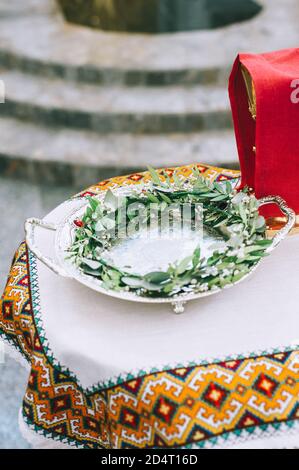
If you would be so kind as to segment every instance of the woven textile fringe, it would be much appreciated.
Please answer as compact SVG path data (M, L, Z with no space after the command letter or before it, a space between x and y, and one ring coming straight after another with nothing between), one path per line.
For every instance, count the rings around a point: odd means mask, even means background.
M291 429L285 425L285 430L283 427L278 435L272 436L266 432L258 430L250 436L246 433L246 438L244 433L244 439L236 444L235 438L232 434L227 440L223 438L216 447L215 445L207 443L205 449L213 448L214 449L299 449L299 424L297 424ZM19 415L19 429L24 439L35 449L73 449L77 447L75 446L55 440L50 436L46 436L42 431L38 432L29 426L24 420L22 412L20 408ZM198 448L198 446L194 445L194 449Z
M280 430L274 435L270 435L270 431L262 431L258 428L250 437L247 433L246 438L244 432L244 437L239 439L238 442L233 444L230 439L224 440L217 445L212 448L219 449L224 449L222 448L231 449L299 449L299 425L296 423L293 428L290 429L286 424L282 426ZM206 449L210 448L207 444Z
M19 422L19 427L22 437L35 449L68 449L77 448L68 444L60 442L55 440L49 436L45 436L42 431L38 432L35 430L31 429L29 425L25 423L22 412L22 410L20 407L18 420Z

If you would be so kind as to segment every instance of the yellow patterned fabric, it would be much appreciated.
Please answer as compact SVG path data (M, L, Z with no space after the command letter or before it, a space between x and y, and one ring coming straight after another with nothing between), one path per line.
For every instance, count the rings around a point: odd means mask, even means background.
M235 170L229 170L201 164L194 165L189 165L181 167L171 168L165 168L159 171L162 179L165 172L171 179L175 170L178 175L187 178L192 174L192 170L196 165L196 167L204 177L212 181L222 181L240 178L240 172ZM151 179L149 172L144 172L140 173L136 173L124 176L117 177L102 181L79 194L83 195L94 194L106 189L120 186L144 183Z
M0 335L19 351L30 364L31 370L23 403L23 416L29 427L45 436L80 447L89 448L137 448L212 447L228 440L232 443L242 439L249 439L256 433L264 433L271 436L294 429L298 425L299 413L299 348L294 348L267 352L180 366L175 369L156 370L130 375L84 390L71 372L62 368L55 358L55 352L50 351L40 315L38 282L35 256L27 250L26 244L22 243L15 256L0 306ZM78 196L82 197L116 185L144 181L149 174L135 174L128 177L115 178L91 187ZM218 180L239 177L237 172L198 165L205 177ZM190 167L184 167L180 171L186 178L190 173ZM170 175L173 170L167 169Z

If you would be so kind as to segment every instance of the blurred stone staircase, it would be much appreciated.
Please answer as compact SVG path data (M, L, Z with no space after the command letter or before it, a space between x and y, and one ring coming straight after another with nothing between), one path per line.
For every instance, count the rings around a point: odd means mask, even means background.
M0 75L6 86L6 101L1 111L4 115L42 124L46 126L62 126L70 128L90 130L99 134L118 133L145 134L191 133L209 130L219 130L232 127L226 89L222 87L210 85L194 85L187 87L181 85L163 86L139 86L129 87L125 85L99 85L68 81L63 79L38 77L17 71L0 70Z
M65 23L54 0L29 0L25 2L0 0L0 79L4 82L6 92L5 103L0 105L0 169L7 174L56 182L70 183L79 178L88 183L107 174L139 170L149 164L157 167L199 162L231 167L238 165L227 92L227 78L231 62L237 51L248 44L257 49L265 36L264 16L269 14L268 10L252 21L220 30L157 35L107 33ZM298 37L295 18L291 21L293 0L286 0L290 10L281 9L288 18L288 32L283 38L267 31L273 49L278 42L282 48ZM278 3L274 0L268 0L267 4Z

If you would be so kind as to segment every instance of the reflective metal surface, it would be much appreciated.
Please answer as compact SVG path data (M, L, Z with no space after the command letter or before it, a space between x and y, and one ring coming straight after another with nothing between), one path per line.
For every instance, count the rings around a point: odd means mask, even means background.
M188 292L168 298L154 298L142 297L133 292L118 292L104 288L100 280L85 274L73 264L70 260L66 259L67 251L74 239L76 227L73 222L76 218L81 218L89 201L81 200L75 200L71 210L68 204L65 205L65 217L56 225L50 224L38 219L28 219L25 224L26 240L29 248L37 257L41 261L57 274L66 277L72 278L94 290L106 295L130 301L149 303L167 303L172 304L175 313L183 313L185 302L221 292L222 288L199 293L192 293ZM165 268L168 264L181 259L186 255L191 254L199 242L204 252L209 253L211 244L220 242L219 237L215 237L211 232L204 229L202 238L198 237L198 233L190 232L183 235L181 239L174 238L169 241L169 232L166 238L156 239L150 239L143 237L141 233L130 239L126 239L112 251L111 255L119 266L131 264L131 269L137 270L141 273ZM268 252L272 251L287 235L295 224L296 217L294 211L287 206L284 200L277 196L269 196L260 200L260 205L274 203L278 205L287 218L287 224L274 236L272 245L268 248ZM35 244L35 226L56 231L55 242L56 259L48 259ZM127 186L116 189L116 194L126 194L132 190L136 191L136 187L131 188ZM235 283L228 284L225 288L231 287L246 279L259 265L261 261L252 268L251 272ZM105 195L104 191L99 197L103 199Z

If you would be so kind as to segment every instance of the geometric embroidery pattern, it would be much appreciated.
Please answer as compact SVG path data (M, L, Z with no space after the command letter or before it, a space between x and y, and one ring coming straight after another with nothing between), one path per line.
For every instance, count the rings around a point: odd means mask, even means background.
M28 252L26 244L22 243L15 256L0 307L0 334L20 351L32 366L23 403L23 417L29 425L46 436L86 448L160 448L187 447L195 444L201 447L216 442L217 438L234 435L236 439L245 431L252 433L257 429L278 432L280 426L291 426L299 420L299 350L280 351L249 357L242 357L168 370L155 371L137 376L129 376L88 391L82 389L70 371L62 369L55 359L46 342L38 312L39 301L37 280L34 268L34 256ZM88 189L81 196L90 195L115 184L138 183L148 176L141 173L107 181ZM200 164L200 171L206 176L219 180L237 176L236 172L223 172ZM189 167L184 167L181 173L188 175ZM172 169L167 169L171 177Z

